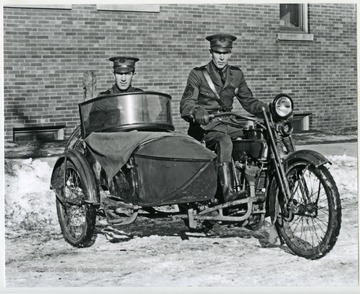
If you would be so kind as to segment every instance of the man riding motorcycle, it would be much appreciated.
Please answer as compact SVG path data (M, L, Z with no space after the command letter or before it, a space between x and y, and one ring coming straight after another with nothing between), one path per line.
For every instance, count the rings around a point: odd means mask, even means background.
M227 201L238 199L240 195L234 190L234 169L232 163L232 153L233 147L231 138L242 136L242 131L227 124L226 121L230 119L215 119L209 122L209 114L230 111L233 107L234 95L246 111L257 116L262 116L262 106L268 111L268 105L253 97L251 90L247 86L244 75L239 67L228 65L232 52L232 43L237 39L234 35L220 33L206 37L210 44L210 52L212 59L208 64L200 67L193 68L190 73L187 82L180 104L180 109L181 117L190 123L188 131L189 135L200 141L205 141L207 147L216 151L218 158L218 174L223 194L224 200Z

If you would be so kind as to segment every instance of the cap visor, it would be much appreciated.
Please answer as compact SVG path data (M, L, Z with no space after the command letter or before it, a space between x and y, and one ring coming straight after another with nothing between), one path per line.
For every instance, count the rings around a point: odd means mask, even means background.
M218 47L214 46L215 47L211 47L212 50L216 52L222 53L226 53L231 51L233 49L231 48Z
M133 71L135 69L133 68L114 68L114 72L117 73L128 73Z

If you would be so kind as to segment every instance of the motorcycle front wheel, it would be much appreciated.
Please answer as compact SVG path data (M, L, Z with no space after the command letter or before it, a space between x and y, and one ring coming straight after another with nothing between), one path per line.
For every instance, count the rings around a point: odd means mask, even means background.
M278 219L276 225L280 236L291 250L297 255L309 259L318 259L326 255L334 246L338 237L341 225L341 207L340 196L335 182L332 176L326 167L322 165L317 167L304 161L299 161L292 164L287 168L286 175L288 180L291 193L291 198L281 209L281 215ZM286 215L283 213L286 209ZM283 202L280 197L280 202Z
M88 247L94 244L96 238L96 234L94 234L96 219L96 208L91 204L85 202L85 195L87 187L84 185L85 181L84 176L74 165L71 161L68 161L66 165L65 176L65 183L63 197L60 198L56 197L56 202L58 218L64 238L68 243L75 247Z

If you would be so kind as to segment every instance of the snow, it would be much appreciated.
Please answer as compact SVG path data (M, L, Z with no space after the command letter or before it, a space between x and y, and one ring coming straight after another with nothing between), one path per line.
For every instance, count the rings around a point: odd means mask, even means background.
M30 159L20 160L7 160L5 164L6 173L5 182L6 185L5 194L6 227L17 227L29 229L43 229L47 227L52 229L58 226L58 222L56 212L54 193L49 188L52 169L48 162L43 161L39 159ZM357 194L357 159L346 155L338 156L337 155L328 157L332 164L328 167L332 174L338 186L342 199L350 199L354 200Z
M57 222L55 201L53 192L49 190L50 184L50 178L52 170L48 163L40 160L32 160L31 158L24 160L7 160L5 163L5 170L6 174L5 179L5 210L6 228L41 229L51 229L55 226L58 226Z
M327 156L333 164L328 166L338 186L342 201L343 211L343 220L338 242L330 253L320 260L310 261L291 254L285 246L278 245L271 248L263 248L260 241L268 232L268 225L258 232L249 232L239 231L239 236L223 231L221 237L196 237L180 238L178 234L181 230L175 222L164 220L151 221L141 224L146 232L131 239L117 243L111 243L100 233L93 247L82 249L73 248L62 239L56 213L55 198L53 192L49 189L52 169L49 163L38 159L12 160L5 160L5 196L6 282L9 287L25 287L42 286L61 287L76 286L145 287L149 286L220 287L230 286L243 287L284 286L358 286L358 268L357 158L344 156ZM163 226L166 233L158 233ZM92 277L95 271L97 278Z

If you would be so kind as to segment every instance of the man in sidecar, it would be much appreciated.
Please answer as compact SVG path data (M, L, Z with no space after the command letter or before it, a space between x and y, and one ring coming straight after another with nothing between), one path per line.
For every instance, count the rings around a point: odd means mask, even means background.
M187 80L187 84L180 103L180 109L181 117L186 120L189 124L188 134L198 140L205 141L207 147L216 151L218 158L218 174L223 193L224 201L236 200L239 196L234 188L234 169L232 165L232 154L233 146L231 138L242 137L242 131L236 128L226 124L227 118L214 119L209 123L209 114L231 111L235 96L245 110L254 115L262 117L262 107L268 110L268 105L253 97L251 90L248 87L243 73L239 67L228 65L232 52L232 44L238 38L232 35L220 33L206 37L210 44L210 52L212 59L208 64L200 67L193 68L190 73Z
M136 92L143 92L142 89L133 87L132 84L133 78L135 74L135 63L139 61L139 58L131 57L126 57L119 56L115 57L111 57L109 60L113 62L113 72L115 80L115 84L109 89L105 91L99 93L98 97L106 95L110 95L127 93ZM90 112L89 117L89 121L90 127L95 130L103 128L107 126L111 126L119 124L119 121L121 117L121 110L117 104L117 99L104 99L94 104Z
M135 92L143 92L143 90L139 88L132 87L132 83L135 73L135 63L139 61L139 58L131 57L126 57L118 56L116 57L112 57L108 59L113 62L113 72L115 80L115 84L111 88L106 91L99 93L99 95L108 95L124 93Z

